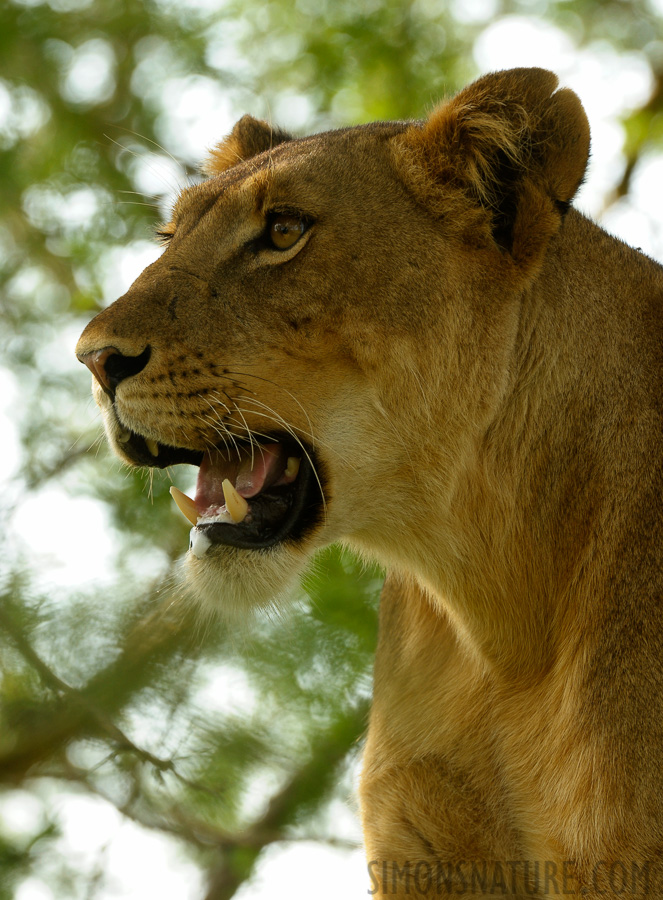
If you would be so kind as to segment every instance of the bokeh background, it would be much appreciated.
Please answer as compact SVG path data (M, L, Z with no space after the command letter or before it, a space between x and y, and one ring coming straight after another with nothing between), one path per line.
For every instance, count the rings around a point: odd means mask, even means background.
M517 65L547 65L581 95L592 123L592 167L576 205L615 233L660 260L663 256L663 0L54 0L3 0L0 4L0 674L0 900L110 900L114 898L200 900L365 896L370 884L362 858L355 792L369 701L380 575L335 548L323 554L284 615L263 618L241 635L213 622L196 622L179 599L174 574L187 542L188 525L167 496L171 478L185 491L195 482L194 470L148 474L124 470L108 453L89 393L89 374L72 356L76 337L91 315L120 295L157 253L153 228L165 219L178 189L196 179L199 160L246 111L300 133L382 118L421 118L442 98L485 71Z

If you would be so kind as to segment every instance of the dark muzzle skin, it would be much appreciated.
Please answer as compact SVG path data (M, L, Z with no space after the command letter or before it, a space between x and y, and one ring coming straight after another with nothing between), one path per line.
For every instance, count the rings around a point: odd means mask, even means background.
M115 347L105 347L101 349L77 355L80 362L86 365L109 398L114 401L116 387L124 380L140 373L148 363L151 355L151 349L148 344L144 351L136 356L124 356Z

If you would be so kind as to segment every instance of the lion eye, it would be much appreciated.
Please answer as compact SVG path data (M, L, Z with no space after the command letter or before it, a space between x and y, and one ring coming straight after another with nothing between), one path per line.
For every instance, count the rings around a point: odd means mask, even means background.
M308 225L304 219L292 215L278 214L272 218L269 224L269 237L274 248L281 250L286 250L292 247L301 237L307 229Z

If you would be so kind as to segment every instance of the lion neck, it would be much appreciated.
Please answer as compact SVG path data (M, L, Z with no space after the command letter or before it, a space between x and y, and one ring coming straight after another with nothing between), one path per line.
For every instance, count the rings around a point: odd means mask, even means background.
M646 383L646 360L638 368L622 349L627 334L634 334L634 320L627 323L619 292L614 290L623 273L623 253L637 255L573 211L552 245L541 274L520 299L517 328L490 423L473 429L452 424L444 411L438 433L448 435L457 458L452 462L448 441L425 440L426 422L410 423L425 461L425 491L417 484L418 515L403 523L396 540L384 534L379 555L393 568L414 575L481 658L507 674L536 676L547 671L597 617L609 615L610 580L615 578L616 550L634 527L634 509L614 510L615 483L623 484L622 494L634 496L634 484L641 480L643 460L635 447L657 447L656 425L645 409L651 386ZM627 294L644 303L649 287L630 285ZM645 267L661 292L661 271L645 259ZM646 463L653 472L661 459L655 454ZM629 390L622 393L614 388L629 381ZM642 405L641 417L633 405Z

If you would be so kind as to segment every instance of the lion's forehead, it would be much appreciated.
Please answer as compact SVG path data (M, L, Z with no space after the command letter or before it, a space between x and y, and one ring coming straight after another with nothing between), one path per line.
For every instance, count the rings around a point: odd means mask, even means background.
M313 202L317 188L330 185L330 171L347 167L347 160L369 149L373 155L377 144L405 130L407 122L380 122L355 126L292 139L258 155L245 160L206 180L186 188L180 194L172 217L185 214L201 217L220 201L226 200L230 203L240 198L258 205L265 200L273 200L269 193L280 188L285 191L296 188Z

